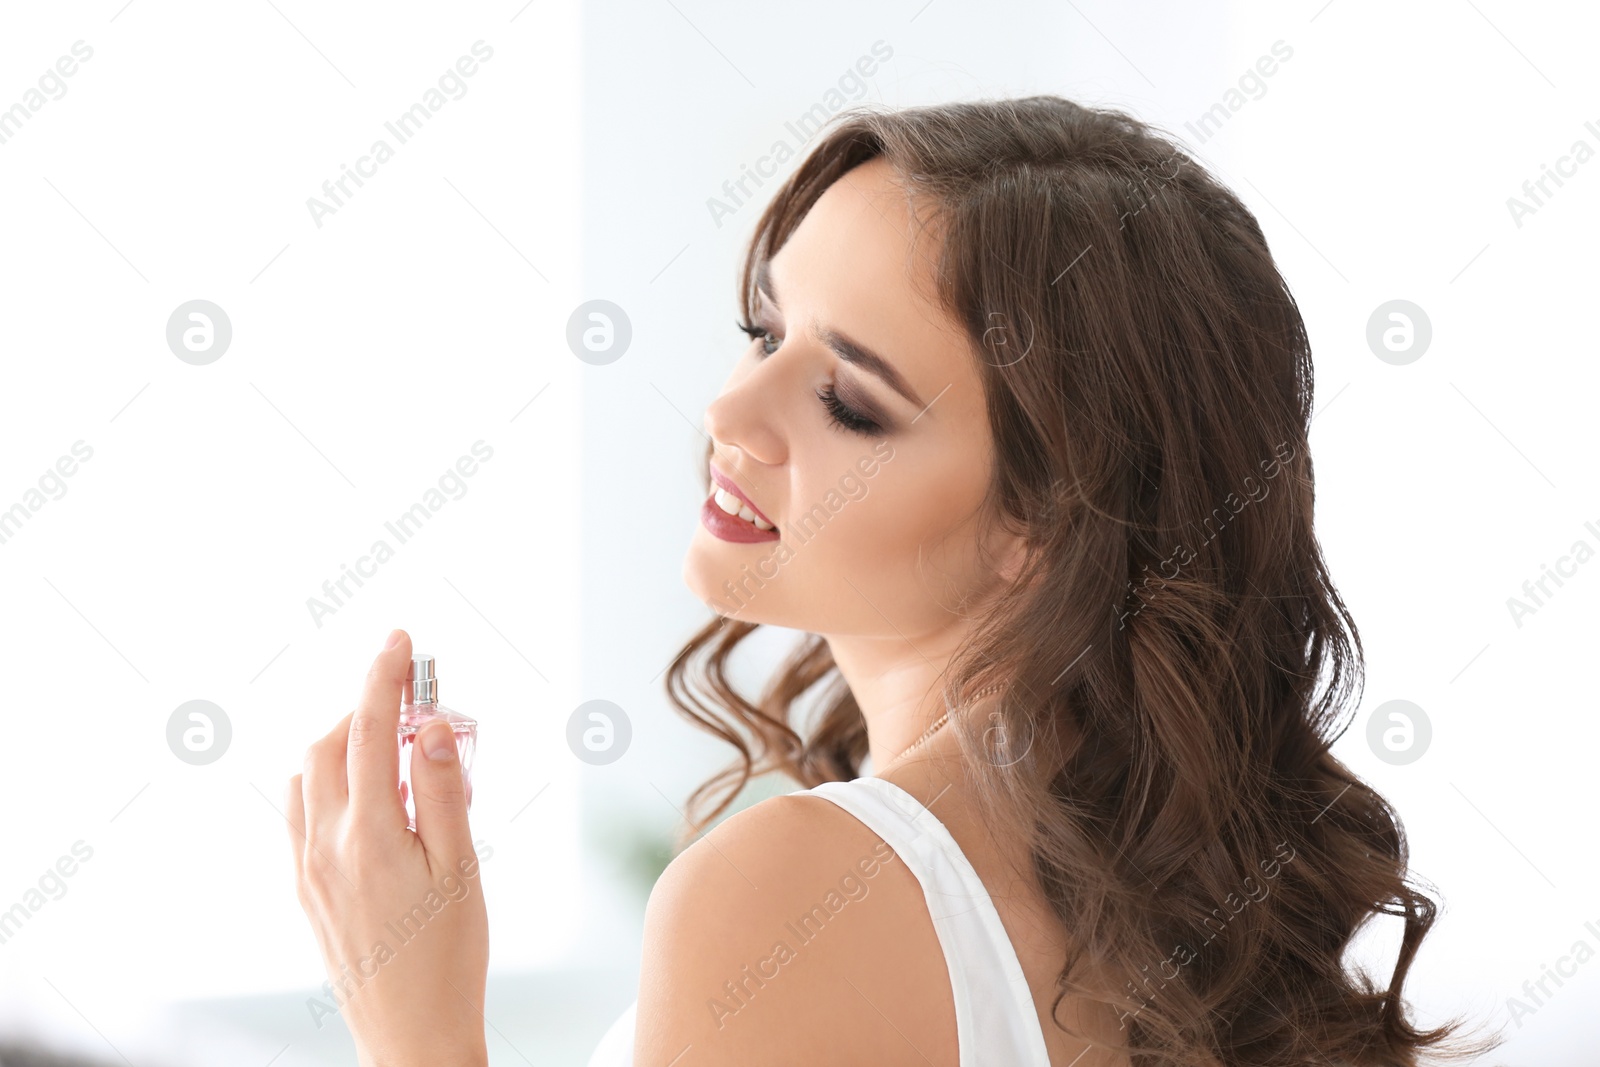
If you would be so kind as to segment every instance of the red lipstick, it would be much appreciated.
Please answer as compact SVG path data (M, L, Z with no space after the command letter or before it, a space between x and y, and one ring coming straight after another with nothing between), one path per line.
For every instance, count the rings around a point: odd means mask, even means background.
M710 465L709 470L711 479L715 485L729 492L740 499L755 514L765 522L775 527L775 523L759 509L744 491L730 478L714 465Z
M701 523L715 536L723 540L739 543L778 541L780 536L775 524L750 500L748 495L726 475L713 465L709 469L714 488L703 504L701 511ZM736 497L763 521L773 525L773 529L763 530L741 517L727 513L715 500L715 488L722 489Z

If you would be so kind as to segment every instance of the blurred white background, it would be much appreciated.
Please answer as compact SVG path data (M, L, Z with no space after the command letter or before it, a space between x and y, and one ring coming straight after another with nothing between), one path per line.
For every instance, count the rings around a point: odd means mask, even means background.
M7 716L0 905L15 916L0 947L0 1038L33 1038L113 1064L351 1064L344 1027L307 1009L325 975L294 895L281 796L306 747L348 711L386 631L400 625L437 658L442 702L481 720L474 809L494 938L489 1011L493 1063L579 1063L634 993L643 905L688 792L730 757L666 706L660 673L708 611L682 587L678 568L701 504L702 414L745 342L733 328L735 267L758 211L792 161L727 215L707 205L780 142L804 150L790 123L817 104L912 103L1045 92L1127 109L1173 134L1235 189L1258 216L1305 313L1317 360L1318 530L1368 649L1369 686L1338 752L1396 804L1411 835L1414 865L1446 905L1408 986L1425 1023L1460 1012L1506 1030L1502 1064L1590 1064L1600 1032L1600 866L1592 844L1600 562L1580 564L1520 621L1507 604L1582 543L1600 550L1593 435L1600 127L1592 6L1496 0L1003 4L950 0L761 7L721 0L408 5L114 1L88 5L8 5L0 15L0 173L5 389L0 454L0 523L0 656ZM206 366L180 361L166 343L168 317L189 300L213 301L232 324L228 350ZM568 717L591 698L622 707L633 735L619 760L590 766L567 746ZM1404 366L1379 359L1367 342L1369 318L1392 299L1413 302L1432 324L1428 350ZM173 710L196 698L222 707L232 735L214 763L186 764L167 745ZM621 308L632 337L613 363L580 361L565 339L575 309L595 299ZM1398 698L1424 709L1432 739L1409 763L1382 759L1366 739L1374 710ZM395 552L335 605L323 591L383 538ZM436 490L433 517L403 545L384 527ZM766 634L744 667L752 684L796 634ZM403 142L387 127L433 91L432 108ZM493 454L465 479L448 474L478 441ZM333 201L323 187L361 165L368 175ZM1381 926L1362 946L1371 961L1393 957ZM887 53L871 78L846 77L862 56ZM381 138L393 157L359 165ZM49 875L78 846L74 874Z

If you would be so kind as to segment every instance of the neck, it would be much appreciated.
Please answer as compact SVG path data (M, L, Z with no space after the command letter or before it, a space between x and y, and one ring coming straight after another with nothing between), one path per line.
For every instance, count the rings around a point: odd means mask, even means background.
M872 767L881 768L920 738L946 711L942 690L947 681L949 663L963 633L953 632L915 636L915 644L897 635L891 638L851 636L826 637L836 665L844 682L848 685L866 722Z

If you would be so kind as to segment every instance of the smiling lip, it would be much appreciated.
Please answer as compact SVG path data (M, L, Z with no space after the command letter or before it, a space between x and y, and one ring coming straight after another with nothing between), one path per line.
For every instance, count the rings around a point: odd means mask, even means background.
M765 522L770 522L750 501L747 495L722 472L714 466L710 466L710 475L714 485L712 491L703 503L700 516L702 525L714 536L721 540L737 543L755 543L781 540L775 523L772 529L764 530L738 516L727 513L717 502L715 490L722 489L738 498L744 506L748 507Z
M710 465L709 469L711 478L715 485L727 491L740 499L755 514L765 522L776 528L777 524L764 514L734 482L714 465Z
M702 525L714 536L723 541L738 543L750 543L778 541L780 536L776 528L769 530L762 530L751 523L735 515L731 515L724 511L712 495L708 495L702 506L700 517Z

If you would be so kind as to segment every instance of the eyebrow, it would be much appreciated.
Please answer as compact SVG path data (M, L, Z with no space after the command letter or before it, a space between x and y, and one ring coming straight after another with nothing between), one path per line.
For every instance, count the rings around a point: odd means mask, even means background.
M869 348L830 328L823 328L818 335L820 340L844 362L857 366L875 375L901 396L921 409L927 406L898 371L885 359ZM757 288L775 308L781 309L767 260L763 260L757 267L755 282Z

